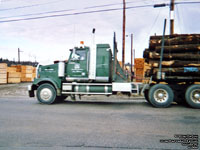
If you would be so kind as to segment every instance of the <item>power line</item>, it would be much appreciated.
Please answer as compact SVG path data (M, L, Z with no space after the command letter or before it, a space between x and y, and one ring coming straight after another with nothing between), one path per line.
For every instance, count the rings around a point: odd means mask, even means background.
M181 33L183 33L182 28L182 26L180 26L181 22L181 21L179 13L178 5L176 5L177 14L178 22L179 23L178 27Z
M63 9L65 10L51 11L43 12L31 14L19 15L4 17L0 17L0 19L6 19L18 17L24 17L29 16L42 15L56 13L71 11L77 10L75 9ZM111 3L113 4L100 5L96 6L98 5L94 6L93 6L82 8L85 9L89 9L96 8L107 7L109 6L120 5L124 3ZM126 2L127 5L127 3L129 4L139 2L141 1L128 1L130 2ZM143 1L147 1L149 0L145 0ZM25 7L20 7L23 8Z
M160 9L151 27L150 30L149 34L151 34L151 32L155 25L160 15L161 11L161 9Z
M32 13L23 15L19 15L4 17L0 17L0 19L6 19L20 17L33 16L40 15L44 15L48 14L57 13L71 11L77 10L75 9L63 9L65 10L49 11L37 13ZM11 10L16 9L20 9L30 7L32 7L44 5L57 2L59 1L63 1L62 0L58 0L56 1L51 2L40 4L32 5L24 6L13 8L9 8L1 10L0 11ZM112 4L100 5L93 6L82 8L85 9L89 9L96 8L105 7L117 5L121 4L120 5L124 3L110 3ZM125 3L127 4L136 3L138 2L142 2L140 1L129 1L127 2ZM166 5L164 6L168 5L164 3L160 5ZM149 0L145 0L143 1L147 1ZM154 7L156 6L155 4ZM187 1L186 3L188 3Z
M124 9L122 8L112 8L110 9L105 9L99 10L87 11L79 12L64 14L51 15L45 16L31 17L27 18L15 19L6 20L0 21L0 23L11 22L23 21L32 20L42 19L47 18L62 17L67 16L71 16L85 14L89 14L96 13L105 12L116 11ZM145 5L131 6L125 8L127 9L131 9L142 8L151 7L155 6L150 4L149 5ZM198 2L179 2L175 3L175 5L184 4L196 4L198 3L199 5L200 1ZM68 10L60 10L59 12L70 11ZM30 14L28 15L32 15L34 14ZM165 4L168 5L170 4Z
M64 1L62 0L55 0L57 1L53 1L44 3L40 3L31 5L27 5L18 7L10 8L0 9L0 11L5 11L14 10L26 8L35 7L49 4L56 3L60 1Z
M62 0L57 0L55 1L43 3L40 3L31 5L27 5L18 7L10 8L0 9L0 11L7 11L11 10L22 9L27 8L40 6L49 4L56 3L60 1L64 1ZM112 4L100 5L96 6L86 7L83 9L88 9L102 7L106 7L110 6L119 5L123 3L110 3ZM136 3L140 1L130 1L126 3L131 3L129 4L133 3ZM147 1L149 0L145 0L143 1Z
M113 8L111 9L105 9L99 10L89 11L79 12L64 14L52 15L44 16L34 17L26 18L18 19L6 20L0 21L0 23L11 22L23 21L30 20L42 19L47 18L61 17L66 16L71 16L85 14L97 13L102 12L107 12L121 10L124 8ZM126 7L126 9L143 8L148 7L153 7L153 5L143 5L139 6L136 6Z
M6 19L18 17L24 17L29 16L42 15L56 13L64 12L76 10L77 9L67 9L65 10L51 11L44 12L31 14L20 15L5 17L0 17L0 19Z
M10 8L0 9L0 11L5 11L14 10L27 8L40 6L49 4L56 3L60 1L64 1L62 0L57 0L55 1L43 3L40 3L31 5L27 5L18 7ZM83 9L89 9L94 8L105 7L117 5L122 4L124 3L113 3L111 4L102 5L96 6L86 7ZM198 1L196 2L189 2L190 1L186 2L178 2L175 4L186 3L184 4L193 3L198 3ZM142 2L140 1L130 1L126 2L126 4L133 3ZM143 0L143 2L147 1L149 0ZM186 0L181 0L183 1L188 1ZM6 0L9 1L13 1L11 0Z
M87 7L83 8L85 9L89 9L94 8L105 7L117 5L121 5L124 3L113 3L111 4L99 5ZM141 0L137 0L139 1L129 1L125 3L128 4L129 4L141 2ZM149 1L147 0L142 0L145 1Z
M199 4L200 2L200 1L196 1L198 2L177 2L174 4Z
M187 1L185 2L191 2L190 0L181 0L181 2ZM193 2L197 1L198 2L200 0L192 0L192 3Z
M6 2L13 1L17 1L15 0L1 0L1 2ZM21 0L19 1L23 1L25 0ZM18 1L20 0L16 0Z

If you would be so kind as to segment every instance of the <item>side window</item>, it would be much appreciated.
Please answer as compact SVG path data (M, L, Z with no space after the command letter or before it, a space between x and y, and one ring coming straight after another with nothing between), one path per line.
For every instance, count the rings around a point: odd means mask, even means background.
M85 60L86 58L86 52L85 51L81 51L79 50L75 52L77 53L75 54L79 55L80 59L81 60Z

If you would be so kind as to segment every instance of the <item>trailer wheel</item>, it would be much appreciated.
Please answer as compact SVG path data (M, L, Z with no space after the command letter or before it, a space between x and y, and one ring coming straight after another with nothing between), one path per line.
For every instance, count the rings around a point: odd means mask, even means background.
M155 107L160 108L165 108L170 106L174 98L174 94L171 88L167 85L162 84L158 84L153 86L152 86L149 91L149 95L148 95L150 103Z
M185 96L186 101L188 104L189 105L194 108L200 108L200 85L192 85L188 87L186 91Z
M56 98L56 92L55 88L50 84L47 83L40 85L37 90L37 97L38 101L44 104L51 104L55 102Z

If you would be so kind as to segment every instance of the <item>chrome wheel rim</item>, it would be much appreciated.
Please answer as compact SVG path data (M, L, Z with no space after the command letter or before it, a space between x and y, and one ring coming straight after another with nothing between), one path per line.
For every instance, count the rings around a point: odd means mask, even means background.
M167 91L163 89L157 89L154 93L154 97L155 101L159 103L163 103L167 102L167 101L169 97L169 95Z
M190 96L191 100L195 103L200 104L200 89L196 89L192 91Z
M45 101L49 101L51 98L53 94L51 90L49 88L45 88L41 90L40 95L41 99Z

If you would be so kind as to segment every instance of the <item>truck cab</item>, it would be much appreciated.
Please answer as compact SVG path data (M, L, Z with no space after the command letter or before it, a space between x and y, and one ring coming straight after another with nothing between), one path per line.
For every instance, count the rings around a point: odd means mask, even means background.
M116 56L117 50L116 46L116 42L114 41L114 47L113 51L114 55L112 55L111 48L109 44L101 44L93 45L90 47L82 45L74 48L70 50L70 55L68 61L60 61L51 65L41 66L40 64L37 68L37 76L29 87L29 96L34 98L36 90L36 96L39 102L47 104L51 104L57 101L64 100L67 96L82 95L107 95L116 94L118 91L130 94L133 90L137 88L130 82L128 82L128 78L126 72L122 69L117 60Z

